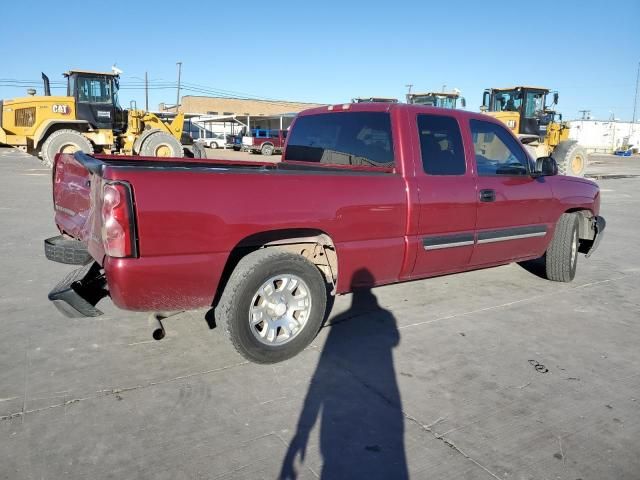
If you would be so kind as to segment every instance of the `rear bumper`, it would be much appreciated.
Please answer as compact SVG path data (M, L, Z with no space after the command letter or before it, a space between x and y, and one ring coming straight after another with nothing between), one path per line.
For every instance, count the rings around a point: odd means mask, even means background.
M606 225L605 219L601 216L594 216L592 222L592 227L594 230L594 237L593 242L586 255L587 258L590 257L599 245L602 239Z
M44 240L44 248L46 258L52 261L65 264L81 265L85 265L91 262L92 258L85 245L80 241L60 235L61 236L52 237Z
M60 281L52 290L48 296L49 300L53 302L54 306L64 315L70 318L92 317L101 316L103 312L94 307L101 299L107 295L106 285L106 281L99 265L95 263L87 265L71 272Z

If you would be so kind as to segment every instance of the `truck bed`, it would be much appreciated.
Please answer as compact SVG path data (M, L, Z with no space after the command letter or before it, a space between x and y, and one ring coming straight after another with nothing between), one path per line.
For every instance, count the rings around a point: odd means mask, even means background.
M227 258L237 247L297 232L301 236L326 234L336 243L335 247L344 253L345 264L339 273L338 289L346 291L350 288L351 276L355 270L369 264L377 283L396 281L413 259L405 257L407 214L407 196L404 178L390 169L359 166L340 166L303 162L232 162L223 160L135 158L115 156L93 156L77 153L73 155L60 155L55 162L54 183L55 220L60 232L86 244L90 254L107 272L111 288L110 295L118 306L135 310L170 310L176 306L200 307L210 305ZM101 240L101 190L103 182L127 182L133 193L138 258L105 258ZM151 271L158 282L142 281ZM387 259L371 266L373 258Z
M167 158L102 155L89 155L82 152L74 154L76 160L92 173L101 175L106 168L158 170L170 170L249 171L288 172L293 171L310 172L330 172L347 174L355 172L359 174L366 172L373 174L382 174L394 172L392 168L362 166L358 165L349 165L345 166L306 162L287 161L283 162L267 162L236 160L213 159Z

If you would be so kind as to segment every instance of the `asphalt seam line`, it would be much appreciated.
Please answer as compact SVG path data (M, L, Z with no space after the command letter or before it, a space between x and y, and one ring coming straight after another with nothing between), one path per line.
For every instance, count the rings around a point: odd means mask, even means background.
M21 417L23 418L28 414L36 413L55 408L65 407L72 404L88 400L101 398L126 392L148 388L194 377L206 375L219 372L249 364L251 362L246 361L218 368L205 371L192 373L166 379L128 387L116 388L100 390L95 394L80 398L71 399L64 402L26 411L24 407L21 411L2 416L0 416L0 421Z
M505 303L459 313L452 314L421 322L400 326L399 325L398 330L429 324L445 320L461 317L512 306L531 301L538 300L558 295L558 292L551 292ZM570 292L596 285L612 282L627 278L635 274L628 274L617 277L588 283L569 288L568 291Z

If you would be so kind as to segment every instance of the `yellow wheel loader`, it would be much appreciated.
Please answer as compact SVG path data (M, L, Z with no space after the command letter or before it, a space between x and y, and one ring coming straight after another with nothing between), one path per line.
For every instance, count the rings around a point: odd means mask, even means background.
M416 93L410 93L406 95L406 102L409 104L415 104L431 106L442 108L446 108L453 109L457 108L457 101L460 100L462 108L466 107L466 101L464 97L461 97L458 90L451 92L438 92Z
M585 150L575 140L569 140L569 124L562 121L562 115L554 110L558 102L558 93L553 91L552 104L547 106L546 100L551 90L545 88L525 86L508 88L492 88L484 90L482 111L502 121L510 129L514 132L534 158L551 156L556 160L560 174L575 176L584 176L588 161L588 156Z
M52 166L55 155L60 152L69 153L81 150L87 153L97 153L176 157L183 157L183 148L180 142L183 128L184 116L181 112L168 124L154 114L133 108L126 110L121 107L118 100L119 74L111 73L74 70L64 73L67 80L67 96L51 96L48 77L42 73L44 84L44 96L35 96L35 90L29 89L30 96L0 101L0 144L14 146L26 152L40 156L45 165Z

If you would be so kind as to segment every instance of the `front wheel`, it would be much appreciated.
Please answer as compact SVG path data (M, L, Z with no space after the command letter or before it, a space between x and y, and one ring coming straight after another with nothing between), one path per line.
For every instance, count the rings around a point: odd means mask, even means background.
M252 252L240 260L230 277L216 309L216 317L238 352L250 361L263 364L280 362L296 355L311 343L321 326L324 318L327 300L327 288L323 277L317 267L301 256L271 248Z
M145 139L140 148L140 153L142 156L163 157L170 157L179 158L183 156L183 149L181 144L176 138L169 134L164 132L159 131L152 134Z
M557 223L554 235L544 257L545 265L545 275L549 280L561 282L569 282L573 280L575 276L577 264L579 243L578 230L579 223L577 215L569 213L564 213L560 218Z

